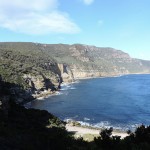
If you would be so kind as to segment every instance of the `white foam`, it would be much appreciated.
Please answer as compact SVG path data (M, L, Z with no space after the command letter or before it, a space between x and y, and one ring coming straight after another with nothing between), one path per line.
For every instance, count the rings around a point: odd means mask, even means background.
M44 100L45 97L44 96L42 97L35 98L38 100Z
M84 119L85 121L89 121L91 119L86 117Z
M80 126L92 126L90 123L81 121L76 121L78 122L82 125Z
M65 119L63 120L68 123L69 122L74 120L70 118Z
M97 128L110 127L110 123L107 121L101 121L101 122L93 124L91 125Z
M73 89L73 90L77 88L73 87L72 87L69 89Z
M102 129L103 128L107 128L108 129L112 127L114 130L126 131L131 130L131 131L135 131L135 130L139 125L140 124L130 125L126 125L124 126L119 124L117 125L112 125L110 122L106 121L102 121L98 123L93 123L85 122L90 120L90 119L85 117L84 119L86 121L76 121L77 122L78 122L82 125L80 126L85 126L90 127ZM68 118L64 120L67 122L72 121L74 121L74 119L72 118Z
M71 84L73 83L68 84L64 83L61 85L61 87L60 91L64 91L72 89L71 90L77 89Z
M71 83L80 83L80 81L78 80L75 81Z
M65 86L69 85L69 83L61 83L61 86Z
M94 127L94 128L109 128L112 127L109 122L106 121L103 121L99 123L93 123L93 124L85 121L76 121L79 122L82 126L89 126L89 127ZM87 118L88 119L88 118ZM87 121L88 121L88 120Z
M74 117L69 118L65 118L64 121L66 122L75 121L75 118L79 117L77 116L79 115L75 115Z
M62 95L64 93L60 92L58 92L57 90L56 95Z
M38 98L38 99L35 100L45 100L47 98L55 96L62 95L63 93L59 91L56 91L54 94L48 95L44 97L43 98L43 99Z

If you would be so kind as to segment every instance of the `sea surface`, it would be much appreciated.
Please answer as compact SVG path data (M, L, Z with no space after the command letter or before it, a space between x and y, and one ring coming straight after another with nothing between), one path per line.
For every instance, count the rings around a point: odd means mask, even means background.
M61 90L58 95L48 97L43 100L38 100L32 101L29 105L29 107L46 110L57 116L61 119L66 120L70 119L78 121L82 124L97 127L112 127L116 129L126 130L131 129L129 130L134 130L138 126L142 124L150 125L150 75L127 75L123 76L117 77L99 78L89 79L80 80L72 84L67 85L63 85Z

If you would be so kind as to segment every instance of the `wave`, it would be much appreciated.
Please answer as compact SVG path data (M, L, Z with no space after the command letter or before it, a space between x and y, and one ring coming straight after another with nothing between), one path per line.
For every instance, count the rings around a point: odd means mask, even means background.
M75 87L71 87L70 89L77 89Z
M91 123L80 121L78 122L82 125L83 125L96 128L104 128L102 129L106 128L110 128L111 127L115 130L125 131L132 130L130 131L135 131L137 127L138 127L142 124L127 124L129 125L118 124L114 125L107 121L102 121L98 123Z
M90 119L91 118L84 117L84 121L89 121Z
M61 85L61 87L60 91L64 91L72 89L71 90L77 89L71 84L68 84L64 83L66 84Z
M78 116L77 114L76 116L69 118L65 118L64 121L68 123L71 121L75 121L75 120ZM77 120L77 122L78 122L78 121Z
M81 81L77 80L71 83L74 83L72 84L77 83L81 83L79 82Z
M81 125L86 126L97 128L108 128L112 127L110 123L107 121L102 121L98 123L91 123L83 121L76 121L79 122Z
M56 91L54 94L48 95L42 98L43 97L36 99L39 100L39 99L43 100L50 97L60 95L64 94L63 93L59 91Z
M79 121L74 119L78 117L77 115L76 117L68 118L64 119L65 123L66 121L67 123L71 121L75 121L81 124L81 126L92 127L92 128L101 129L106 129L106 128L108 129L112 127L114 130L122 131L125 132L129 130L133 131L137 130L135 129L141 125L142 124L126 124L128 125L118 124L114 125L112 124L108 121L102 121L97 123L93 123L87 122L91 120L90 118L86 118L85 116L84 121Z
M62 92L58 92L58 90L55 95L62 95L63 93ZM53 94L53 96L54 96L54 95Z

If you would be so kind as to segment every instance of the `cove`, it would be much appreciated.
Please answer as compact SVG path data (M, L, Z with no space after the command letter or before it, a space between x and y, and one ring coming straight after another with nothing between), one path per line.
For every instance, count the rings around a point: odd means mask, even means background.
M31 102L29 107L46 110L52 113L61 119L65 120L72 119L78 121L82 124L97 127L112 127L116 129L126 130L129 129L133 130L135 128L139 125L143 124L148 125L150 124L150 74L142 74L140 75L127 75L119 77L115 77L99 78L79 80L79 82L63 86L61 90L59 95L53 96L48 97L43 100L36 100Z

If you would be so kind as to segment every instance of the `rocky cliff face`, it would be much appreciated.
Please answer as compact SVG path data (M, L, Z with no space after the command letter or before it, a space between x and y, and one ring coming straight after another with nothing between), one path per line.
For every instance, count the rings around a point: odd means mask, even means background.
M60 71L60 75L61 77L63 82L73 82L75 80L74 77L73 73L69 65L65 64L58 64L59 69Z
M149 73L150 71L150 62L131 58L127 53L122 52L122 51L111 48L101 48L93 46L83 45L79 44L69 45L57 44L59 45L49 45L44 49L48 52L51 52L52 56L59 62L64 62L68 64L69 65L74 76L74 78L96 77L105 76L113 76L126 74L135 73Z
M64 63L59 63L54 59L52 58L50 53L44 52L42 48L40 45L29 43L0 43L0 74L1 80L6 82L13 83L14 83L14 87L13 88L11 87L13 93L18 97L18 101L21 103L26 99L28 99L27 95L31 95L36 98L40 96L44 96L47 95L52 94L59 89L62 82L72 82L74 79L72 72L70 69L69 65L68 65ZM23 94L20 90L21 88L25 90L27 92ZM20 87L18 90L18 86ZM19 93L21 94L16 94Z
M47 94L51 94L59 89L62 82L71 82L78 78L94 77L109 76L113 76L134 73L150 73L150 61L145 61L131 58L128 54L116 49L91 46L79 44L70 45L62 44L49 44L27 43L0 43L0 75L3 81L13 83L27 90L27 94L31 94L35 97L41 96Z

